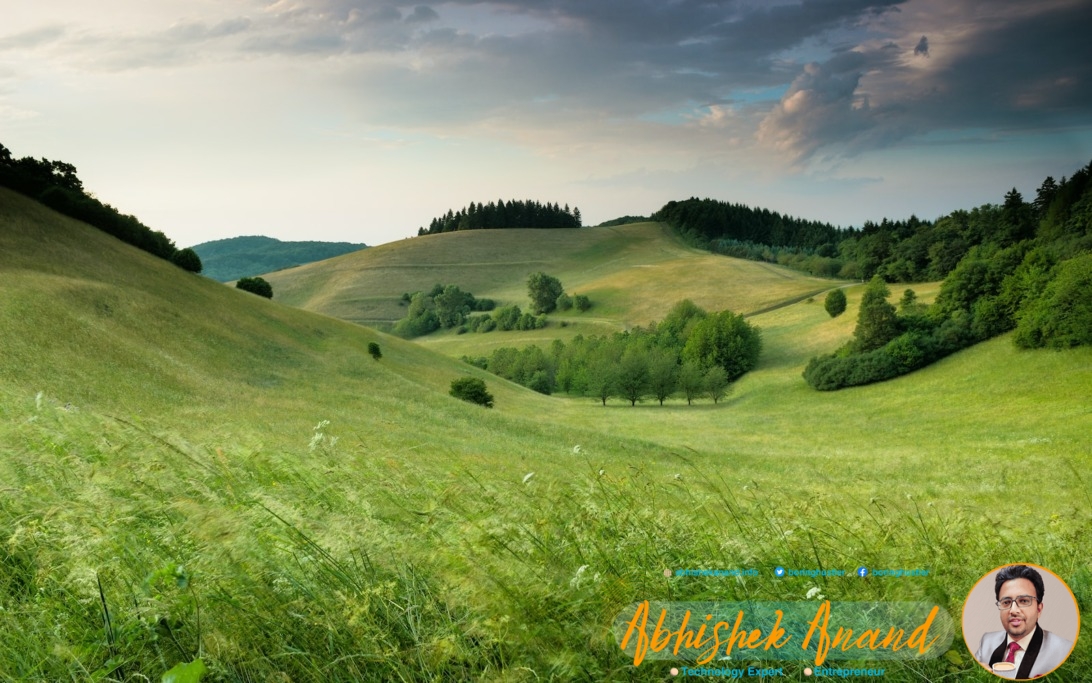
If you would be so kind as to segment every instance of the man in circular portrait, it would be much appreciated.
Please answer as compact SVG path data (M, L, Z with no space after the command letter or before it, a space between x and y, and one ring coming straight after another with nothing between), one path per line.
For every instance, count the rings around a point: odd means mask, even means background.
M1045 630L1037 623L1044 610L1044 582L1040 573L1034 568L1024 565L1009 565L998 571L995 579L994 594L1003 630L985 633L974 657L996 673L1014 671L1014 679L1029 679L1048 673L1062 664L1072 649L1074 643L1054 633Z

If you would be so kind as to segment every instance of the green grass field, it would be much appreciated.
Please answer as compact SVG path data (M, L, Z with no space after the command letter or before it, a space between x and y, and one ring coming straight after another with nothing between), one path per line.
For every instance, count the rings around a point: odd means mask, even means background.
M562 320L599 334L661 319L678 299L689 298L707 309L750 313L835 286L838 282L808 277L778 266L715 256L685 246L661 224L643 223L617 227L564 230L478 230L417 237L263 276L273 285L276 301L361 324L389 326L406 314L398 299L405 292L426 291L436 284L455 284L479 297L492 298L500 305L515 303L526 309L529 304L526 283L529 274L541 270L559 278L568 292L589 295L595 307L588 312L551 317L555 326ZM438 336L427 339L451 355L460 355Z
M619 650L609 629L616 613L639 600L803 600L813 586L833 600L928 600L944 606L958 623L965 596L978 577L997 565L1020 560L1049 567L1069 583L1088 618L1092 594L1086 539L1092 537L1092 350L1023 352L1001 337L895 381L831 393L813 392L799 376L810 355L835 348L851 335L861 287L850 287L847 314L831 320L817 297L750 317L764 334L764 357L722 403L628 405L542 396L479 371L430 348L250 295L183 271L0 189L0 681L157 681L171 666L200 656L215 681L665 680L671 663L647 661L637 668ZM971 661L959 633L945 658L889 666L885 681L994 680ZM854 568L930 568L921 579L772 578L773 566ZM451 379L468 374L484 378L497 401L490 411L447 396ZM1086 636L1053 680L1092 679L1092 649ZM757 579L664 577L665 568L758 568ZM562 256L542 266L579 292L588 260L567 270ZM625 304L620 293L609 310L658 312L662 302ZM481 296L520 289L511 283L468 288ZM786 678L804 682L804 662L786 662ZM914 287L926 301L936 294L936 283ZM365 350L373 340L384 350L377 362ZM459 336L459 344L504 334ZM625 268L600 276L621 282ZM741 283L759 296L766 285ZM631 320L603 315L611 326Z

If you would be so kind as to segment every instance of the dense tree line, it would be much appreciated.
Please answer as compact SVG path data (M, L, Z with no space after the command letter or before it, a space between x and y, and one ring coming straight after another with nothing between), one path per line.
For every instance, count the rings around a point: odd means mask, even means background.
M0 144L0 185L30 197L63 214L89 224L123 241L169 261L178 250L174 243L161 232L150 229L133 216L124 214L108 204L104 204L86 192L74 166L65 162L27 157L16 159L6 147ZM178 265L195 272L200 272L199 260L196 264L188 253L178 260Z
M1081 203L1092 172L1092 163L1066 180L1045 179L1031 202L1025 202L1020 193L1013 188L999 205L988 204L969 210L956 210L932 222L919 219L868 221L860 228L837 228L828 224L798 219L761 209L707 199L691 199L666 205L651 218L667 223L689 242L717 253L784 265L817 276L867 280L878 274L887 282L919 282L945 279L974 248L1004 249L1026 240L1039 239L1049 242L1083 235L1082 216L1087 216L1088 202Z
M677 303L663 321L606 336L577 336L567 344L556 339L546 351L535 345L522 348L499 348L488 357L464 360L542 393L564 392L571 395L593 397L605 405L610 398L620 398L632 404L650 398L662 403L671 396L680 395L690 402L705 395L718 402L726 393L730 384L756 365L761 349L760 333L740 316L727 311L709 314L688 300Z
M445 215L432 219L427 230L423 227L419 228L418 235L433 234L462 230L517 228L578 228L582 226L582 220L579 208L561 207L556 203L542 203L531 200L501 200L487 204L471 202L468 206L456 212L449 210Z
M1092 343L1092 164L1059 183L1047 177L1033 202L1026 204L1016 190L1009 191L1002 206L978 210L978 219L989 212L995 219L992 230L977 236L981 241L965 251L945 278L935 302L927 307L918 304L911 290L904 293L898 309L886 300L890 293L880 273L874 276L862 298L854 339L833 354L811 359L803 375L816 389L828 390L885 380L910 372L958 350L1014 329L1014 343L1024 348L1045 347L1063 348ZM937 223L942 224L971 217L975 212L956 212Z

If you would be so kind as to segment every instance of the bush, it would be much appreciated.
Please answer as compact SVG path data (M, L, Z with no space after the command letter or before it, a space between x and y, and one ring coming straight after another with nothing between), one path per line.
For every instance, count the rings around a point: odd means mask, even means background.
M375 342L370 342L367 348L369 354L374 358L372 359L378 360L382 358L382 354L379 345Z
M574 306L579 312L584 312L590 309L592 305L589 298L585 295L575 295L573 299Z
M473 403L484 406L488 408L492 408L494 404L493 396L488 392L484 381L478 378L470 377L464 377L452 381L450 391L451 396Z
M177 251L170 257L170 261L181 268L189 272L196 273L200 273L204 267L197 253L191 248L186 248Z
M835 289L828 293L825 299L824 305L825 309L832 318L838 316L846 310L847 302L845 294L842 289Z
M246 277L239 279L236 283L236 288L262 296L271 299L273 296L273 291L271 286L267 281L260 277Z
M556 309L563 312L572 309L573 305L573 301L571 296L563 292L556 300Z

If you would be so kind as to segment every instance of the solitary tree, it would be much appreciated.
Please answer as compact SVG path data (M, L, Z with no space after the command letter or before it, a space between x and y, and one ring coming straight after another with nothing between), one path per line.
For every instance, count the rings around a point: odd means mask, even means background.
M239 279L236 283L236 288L246 291L271 299L273 296L273 291L271 286L267 281L260 277L246 277Z
M176 251L170 258L171 262L187 271L195 273L200 273L204 267L197 253L191 248L186 248Z
M473 377L464 377L451 381L450 395L460 399L490 408L492 408L494 404L493 396L489 393L483 380Z
M548 275L543 272L536 272L528 277L528 293L531 300L531 307L534 314L548 313L555 310L558 297L564 292L561 282L555 277Z
M374 358L372 359L378 360L382 358L382 354L379 345L375 342L369 342L367 349L369 354Z
M575 295L573 301L577 311L584 312L591 308L591 300L585 295Z
M824 304L825 309L831 317L836 317L846 310L847 302L845 294L840 288L830 291L825 299Z

